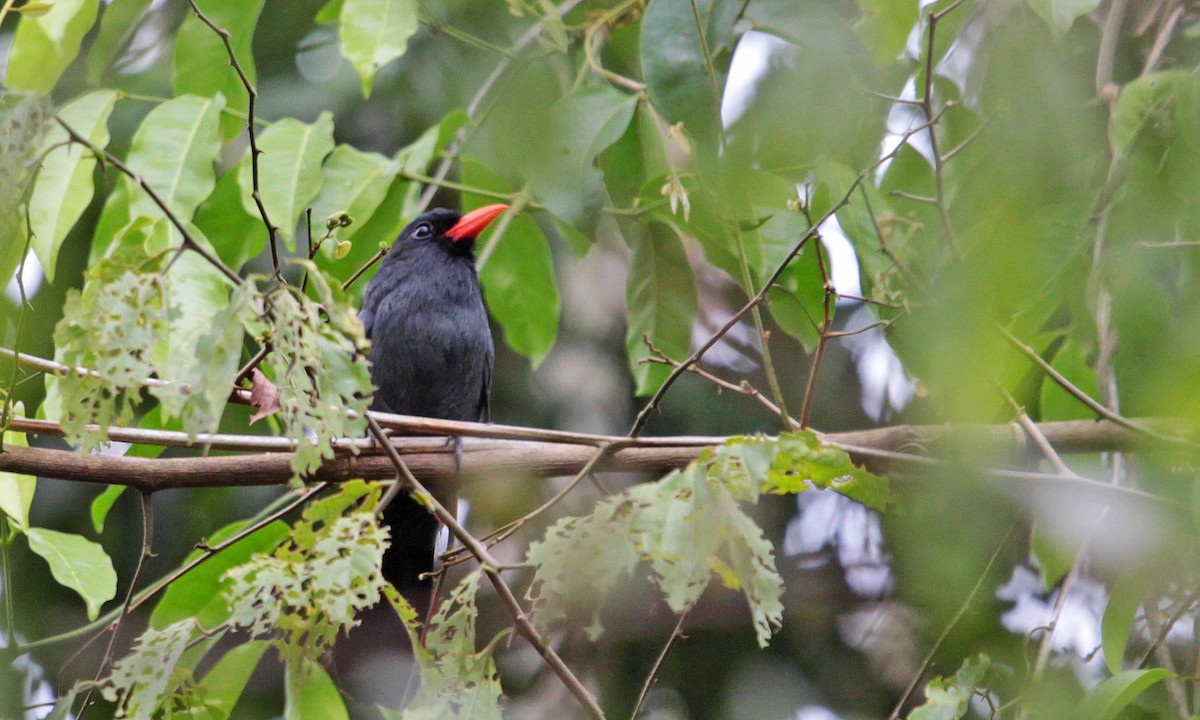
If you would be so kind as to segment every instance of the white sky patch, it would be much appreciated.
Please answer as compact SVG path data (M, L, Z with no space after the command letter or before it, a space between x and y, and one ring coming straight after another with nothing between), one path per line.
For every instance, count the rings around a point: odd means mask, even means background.
M45 275L41 264L36 255L31 249L26 257L23 269L19 266L13 276L8 282L4 290L5 297L14 304L19 305L21 301L20 287L17 280L18 273L20 274L21 280L24 285L26 298L31 298L38 292L44 280Z
M754 98L757 85L765 75L770 66L771 55L779 48L790 46L787 42L773 35L756 31L749 31L742 36L735 49L730 65L720 110L722 123L727 128L734 124L748 109Z
M1088 686L1094 685L1104 673L1104 656L1101 648L1100 623L1109 598L1105 585L1080 574L1075 580L1065 600L1051 640L1051 649L1057 653L1059 662L1070 659L1081 682ZM1041 596L1042 582L1034 571L1023 565L1014 568L1013 577L997 591L997 598L1014 602L1014 607L1001 617L1002 624L1009 631L1023 635L1048 626L1053 619L1053 609L1059 589L1045 597ZM1041 632L1033 637L1034 643L1041 643ZM1082 659L1091 657L1086 663Z
M807 705L797 710L794 720L842 720L840 716L825 706Z
M854 592L863 597L882 597L891 590L892 580L889 555L884 551L882 533L878 515L864 506L832 491L810 491L797 496L799 512L789 523L784 536L783 553L790 557L798 557L802 568L818 568L824 561L823 550L832 548L837 554L839 562L845 571L847 583Z

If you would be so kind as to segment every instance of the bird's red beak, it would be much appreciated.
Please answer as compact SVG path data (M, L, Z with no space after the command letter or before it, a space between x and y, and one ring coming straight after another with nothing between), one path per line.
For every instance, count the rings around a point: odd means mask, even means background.
M476 238L499 216L510 207L505 204L492 204L477 209L464 215L454 226L443 234L447 237L456 241L468 238L472 239Z

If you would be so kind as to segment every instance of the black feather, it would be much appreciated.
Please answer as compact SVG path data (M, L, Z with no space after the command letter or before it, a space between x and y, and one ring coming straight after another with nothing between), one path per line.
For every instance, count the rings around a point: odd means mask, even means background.
M371 378L377 388L372 406L374 410L452 420L481 421L488 417L494 345L474 263L474 238L451 240L443 235L461 218L458 212L440 209L425 213L404 228L365 291L361 315L370 343ZM432 570L438 522L411 498L403 495L396 498L383 515L392 532L392 545L384 559L383 576L407 594L419 594L428 584L416 582L418 574ZM452 490L442 494L446 503L455 503Z

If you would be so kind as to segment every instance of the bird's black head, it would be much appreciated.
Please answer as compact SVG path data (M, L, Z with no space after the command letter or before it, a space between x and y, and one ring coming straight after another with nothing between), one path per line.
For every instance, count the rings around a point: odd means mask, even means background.
M463 215L456 211L443 208L434 209L416 218L403 229L396 243L400 247L411 247L415 249L423 245L437 245L453 255L472 255L476 238L492 222L507 209L508 205L496 204L486 206Z

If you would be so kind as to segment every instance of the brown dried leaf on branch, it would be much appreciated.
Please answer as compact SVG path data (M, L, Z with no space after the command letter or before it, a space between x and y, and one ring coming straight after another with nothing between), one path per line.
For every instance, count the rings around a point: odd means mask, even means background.
M250 404L257 409L250 419L250 424L276 413L280 410L279 391L276 385L268 379L262 371L254 368L251 378Z

